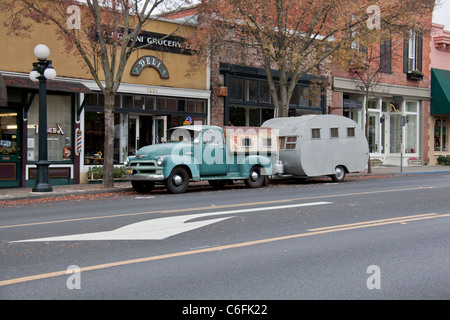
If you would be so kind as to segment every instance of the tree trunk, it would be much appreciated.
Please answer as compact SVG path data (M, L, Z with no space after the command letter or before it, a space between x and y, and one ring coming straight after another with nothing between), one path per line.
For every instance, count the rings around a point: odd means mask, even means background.
M114 169L113 165L114 157L114 115L113 111L115 99L115 93L106 90L104 101L104 115L105 125L104 129L105 131L104 152L103 159L104 157L103 174L103 188L114 188Z

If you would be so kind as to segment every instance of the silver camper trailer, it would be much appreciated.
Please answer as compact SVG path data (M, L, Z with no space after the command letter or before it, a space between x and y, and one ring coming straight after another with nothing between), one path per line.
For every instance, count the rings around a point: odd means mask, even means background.
M344 181L346 173L365 171L368 163L369 151L367 140L363 132L356 122L346 117L333 115L306 115L298 117L275 118L264 122L262 126L279 130L279 149L278 176L310 177L327 175L331 177L334 181L339 182Z

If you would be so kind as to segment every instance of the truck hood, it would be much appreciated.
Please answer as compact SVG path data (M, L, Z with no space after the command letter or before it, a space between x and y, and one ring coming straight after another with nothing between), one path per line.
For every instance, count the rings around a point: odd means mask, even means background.
M174 143L169 143L150 145L139 149L135 157L136 158L149 159L155 159L160 156L167 156L175 153L180 156L180 150L190 150L193 143L179 142L172 142Z

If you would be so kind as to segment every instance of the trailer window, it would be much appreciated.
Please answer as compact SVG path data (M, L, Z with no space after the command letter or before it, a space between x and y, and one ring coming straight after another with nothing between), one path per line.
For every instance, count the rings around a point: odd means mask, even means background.
M333 138L338 138L339 136L339 128L330 128L330 137Z
M312 131L312 139L320 139L320 128L313 128Z
M286 137L286 141L285 145L287 150L291 150L296 148L297 137Z
M279 149L281 150L285 148L285 137L279 137Z
M353 127L348 127L347 130L347 137L355 137L355 128Z

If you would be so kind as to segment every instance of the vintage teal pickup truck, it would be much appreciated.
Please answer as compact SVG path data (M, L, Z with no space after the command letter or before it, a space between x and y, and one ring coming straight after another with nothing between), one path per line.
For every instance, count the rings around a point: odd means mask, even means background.
M238 127L228 127L189 125L190 126L176 127L168 130L168 143L151 145L139 149L136 155L128 157L125 162L127 172L123 179L130 180L134 189L141 193L148 193L153 189L156 183L164 183L168 191L172 193L182 193L186 191L190 181L196 181L207 180L214 189L222 188L229 180L243 180L248 187L259 188L265 184L266 176L273 176L276 172L277 146L278 141L275 129L268 128Z

